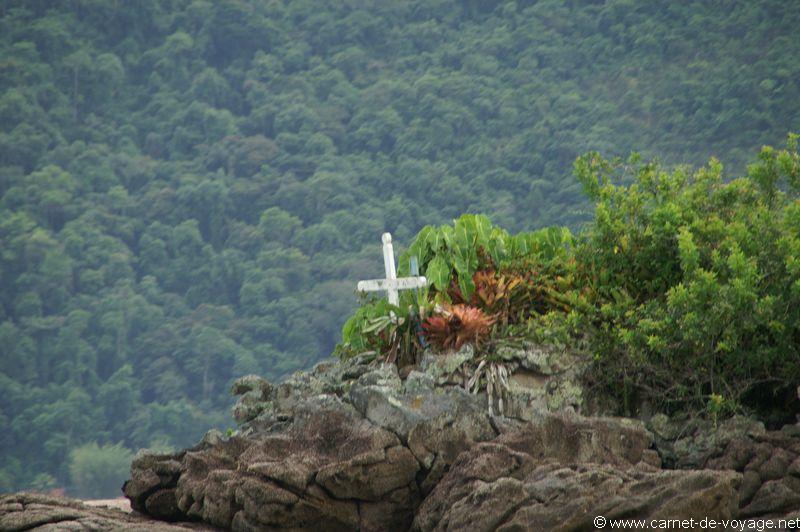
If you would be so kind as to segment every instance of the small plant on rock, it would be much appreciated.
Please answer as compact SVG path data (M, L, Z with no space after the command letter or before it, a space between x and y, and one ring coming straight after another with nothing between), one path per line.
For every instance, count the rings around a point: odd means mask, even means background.
M337 346L337 354L344 359L359 354L373 354L375 359L379 358L384 362L393 363L400 367L418 362L418 357L423 349L420 325L427 314L427 305L418 303L395 306L384 300L379 300L362 306L345 324L343 330L343 342Z
M495 319L476 307L464 305L442 306L439 314L427 318L422 324L425 337L430 344L442 351L453 349L457 350L467 343L478 345L487 338Z
M495 360L487 356L482 359L475 370L467 385L467 389L476 395L482 388L486 389L487 394L488 408L490 417L494 415L494 411L495 397L497 400L498 409L500 416L504 415L504 399L507 399L510 392L509 381L510 372L502 360Z

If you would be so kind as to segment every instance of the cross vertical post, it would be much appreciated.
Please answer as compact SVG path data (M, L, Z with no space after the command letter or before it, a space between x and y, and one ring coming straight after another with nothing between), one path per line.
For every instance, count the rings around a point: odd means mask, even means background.
M391 281L397 279L393 249L392 238L390 233L387 232L382 234L384 264L386 279ZM399 305L399 294L398 290L390 285L387 285L387 294L389 303L396 306Z

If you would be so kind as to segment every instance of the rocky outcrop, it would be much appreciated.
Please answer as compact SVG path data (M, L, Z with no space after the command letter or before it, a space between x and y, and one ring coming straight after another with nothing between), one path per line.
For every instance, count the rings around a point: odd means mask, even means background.
M156 521L151 518L115 509L89 506L81 501L70 499L33 493L20 493L11 495L0 496L0 531L5 532L28 531L26 530L43 531L87 530L105 531L109 530L146 532L211 531L217 529L198 523L180 523L172 524Z
M585 399L581 383L582 375L587 367L587 356L564 349L527 343L518 348L507 347L499 348L494 358L506 367L510 376L508 393L505 399L504 415L516 419L528 419L540 412L569 409L580 411L584 406ZM458 352L444 355L426 355L421 362L421 370L433 378L437 385L465 385L477 364L473 348L469 344Z
M343 366L323 364L272 389L254 376L239 380L233 389L244 396L235 410L244 422L242 433L227 439L210 433L198 447L173 455L142 455L133 461L131 478L123 488L136 510L168 520L201 520L222 527L248 531L268 527L354 530L408 529L424 494L433 487L461 451L497 435L480 401L460 388L437 389L429 376L418 372L401 381L394 366L368 366L350 363L349 380L342 378Z
M132 464L132 476L123 489L135 510L169 521L198 521L236 530L291 529L357 530L548 530L557 524L563 529L590 529L593 516L653 518L767 516L789 515L800 507L798 484L800 438L790 432L777 436L743 423L710 439L708 430L690 433L676 423L656 417L648 428L637 420L582 416L583 396L578 383L580 363L555 352L527 347L498 357L517 378L505 403L505 416L489 415L487 395L469 393L463 388L475 366L471 349L439 357L427 356L418 367L406 368L401 375L394 366L372 363L365 357L342 362L326 361L275 386L253 375L239 379L232 390L241 397L233 411L241 430L228 438L212 430L196 447L171 455L139 455Z
M740 476L734 472L701 471L662 471L658 456L650 447L650 436L638 424L592 418L546 416L541 422L528 424L523 429L503 434L492 442L482 443L461 454L448 473L424 501L414 520L414 530L593 530L593 518L600 516L610 519L633 517L645 518L706 517L729 518L736 514Z
M525 452L514 452L502 444L481 444L462 455L451 471L424 502L415 519L414 529L423 531L442 530L500 531L545 530L595 530L594 519L601 516L607 519L645 518L656 519L695 518L698 522L704 518L729 519L736 514L736 494L739 478L735 473L712 471L643 471L635 468L623 469L593 462L566 464L549 461L541 462Z
M789 515L800 516L800 426L788 425L780 431L766 431L762 423L738 416L723 422L716 426L709 421L695 420L683 423L660 415L653 418L648 425L655 435L660 454L675 468L686 469L702 469L722 471L735 471L742 474L742 481L738 492L739 516L746 518L769 518Z

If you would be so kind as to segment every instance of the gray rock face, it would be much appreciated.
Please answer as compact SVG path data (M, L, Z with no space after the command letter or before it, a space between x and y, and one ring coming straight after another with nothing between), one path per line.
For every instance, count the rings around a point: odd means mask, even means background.
M88 506L80 501L64 498L32 493L20 493L0 496L0 531L11 532L28 530L45 531L89 530L104 531L108 530L150 532L166 532L196 530L201 531L210 531L218 529L199 523L180 523L173 524L156 521L152 519L114 509Z
M189 450L182 455L138 458L132 465L133 479L124 487L134 509L168 519L202 520L220 527L241 530L255 530L267 528L307 528L351 530L364 527L369 520L381 515L400 527L408 521L420 498L415 479L419 466L412 454L393 433L375 426L363 418L350 406L333 397L312 398L294 410L292 422L286 430L246 437L233 437L214 446ZM178 478L157 474L160 464L169 463L180 459L181 471Z
M460 452L467 449L477 442L490 440L497 435L483 406L478 399L459 387L435 388L433 379L428 375L416 372L410 373L403 385L392 366L383 366L379 370L363 375L350 390L349 398L359 413L375 425L391 431L408 447L421 467L421 489L424 494L434 485Z
M548 461L540 462L527 453L515 452L501 444L481 444L461 455L451 471L425 500L414 521L414 530L428 531L437 530L505 531L538 530L594 530L593 518L600 516L610 519L636 518L655 519L694 518L698 521L708 516L717 519L731 518L736 512L736 490L739 480L738 474L730 472L698 471L642 471L635 468L623 469L599 463L562 464Z
M196 448L172 455L143 455L132 463L132 478L123 488L136 510L168 520L198 519L221 527L245 530L272 528L317 528L349 530L407 530L424 493L433 487L460 452L477 442L493 439L497 434L477 397L459 388L436 388L431 378L418 372L401 381L394 366L365 366L322 363L306 374L299 374L275 388L253 376L238 380L233 390L243 395L233 412L245 413L241 433L226 440L214 434Z
M541 412L568 409L579 411L585 406L581 378L588 365L588 359L580 354L548 347L528 344L521 348L504 347L499 349L494 357L507 368L510 375L508 396L504 398L504 415L527 421ZM426 355L422 361L422 369L439 385L465 385L472 375L476 365L474 351L468 344L458 352L442 355ZM484 402L488 399L482 394Z
M766 431L762 423L739 416L728 419L716 426L708 420L700 420L682 421L669 418L661 413L652 417L647 425L654 435L660 452L666 464L672 467L682 469L703 469L711 458L722 454L731 441L747 439L754 436L763 435Z
M660 462L650 447L651 437L638 422L604 418L584 418L574 415L548 415L486 443L482 443L461 454L448 473L425 500L417 513L413 528L417 530L514 530L594 530L593 520L598 514L610 519L634 517L655 519L705 517L729 518L736 515L740 475L733 472L703 471L664 471L659 469Z
M729 419L715 427L709 422L697 421L691 424L672 421L663 416L655 416L649 423L659 443L659 452L680 469L702 469L738 472L742 474L742 482L738 492L741 517L750 518L780 517L792 512L800 513L800 429L796 426L785 426L784 430L767 432L761 423L741 417Z
M489 416L486 394L469 394L463 387L476 363L471 349L436 358L429 356L401 376L393 365L367 364L365 359L324 362L275 386L256 376L242 377L232 388L241 397L233 412L242 427L229 439L212 430L196 447L175 454L137 456L124 490L135 510L164 520L198 521L233 530L295 529L354 530L510 530L591 529L594 515L658 518L764 516L788 515L800 509L800 437L787 433L779 436L733 423L720 439L701 431L692 436L671 421L657 418L649 431L637 420L579 416L583 396L579 385L580 363L551 351L528 348L502 354L511 374L526 376L513 386L506 417ZM662 458L685 469L662 470Z

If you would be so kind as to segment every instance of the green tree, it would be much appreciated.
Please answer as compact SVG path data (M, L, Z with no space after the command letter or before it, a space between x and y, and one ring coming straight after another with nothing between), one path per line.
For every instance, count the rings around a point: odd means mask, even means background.
M99 445L95 442L91 442L71 450L69 458L69 472L74 492L78 497L87 498L102 498L113 497L120 493L122 484L128 476L133 453L119 443Z

